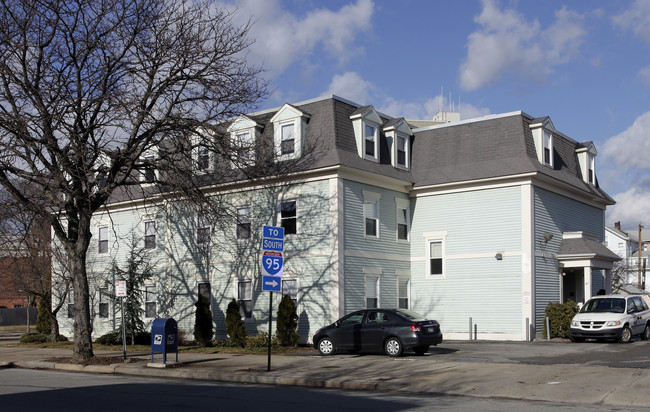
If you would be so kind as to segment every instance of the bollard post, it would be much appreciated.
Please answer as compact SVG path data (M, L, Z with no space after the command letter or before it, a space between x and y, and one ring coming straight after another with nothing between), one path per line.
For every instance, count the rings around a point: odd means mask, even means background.
M470 317L469 320L469 339L471 342L472 338L472 317Z
M530 322L529 318L526 318L526 341L530 342Z
M546 326L547 336L547 340L550 341L550 321L549 317L546 317Z
M474 339L476 342L477 338L477 324L474 324Z

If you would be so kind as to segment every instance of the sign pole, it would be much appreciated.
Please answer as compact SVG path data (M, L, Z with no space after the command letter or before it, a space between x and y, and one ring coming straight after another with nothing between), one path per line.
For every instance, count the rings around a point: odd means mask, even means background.
M123 349L124 361L126 362L127 357L126 356L126 336L125 331L124 310L124 298L122 295L121 300L121 307L122 327L122 333Z
M269 323L268 344L268 359L267 372L270 372L271 366L271 353L272 333L272 311L273 305L272 307L273 297L273 292L269 292Z

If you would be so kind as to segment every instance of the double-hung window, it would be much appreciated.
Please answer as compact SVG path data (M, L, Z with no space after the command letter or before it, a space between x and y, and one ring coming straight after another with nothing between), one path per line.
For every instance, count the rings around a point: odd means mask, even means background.
M404 168L408 168L408 157L409 142L408 137L398 134L396 137L396 162L397 166Z
M377 132L378 128L374 125L368 123L364 123L364 154L366 158L378 159L378 139Z
M442 240L428 240L428 251L427 255L428 259L428 275L431 277L436 277L444 275L443 248L443 244Z
M289 123L285 123L280 125L280 154L284 156L287 155L292 155L295 151L295 125L294 121Z
M548 166L553 167L553 137L551 132L543 129L543 134L542 138L543 142L543 163Z
M108 288L106 287L99 288L98 299L99 299L98 306L98 314L99 318L108 318L109 312L109 303Z
M145 220L144 225L144 249L156 249L156 225L154 220Z
M400 199L396 198L396 211L397 233L397 241L409 241L410 227L410 212L409 201L406 199Z
M367 309L378 308L379 306L379 281L380 277L376 276L366 275L365 280L365 293L366 307Z
M100 254L104 254L108 253L108 226L100 226L98 229L98 253Z
M365 236L373 238L380 238L379 206L380 194L364 191L363 194L364 199L363 210L364 214Z
M145 285L145 318L155 318L157 315L157 293L155 285Z
M237 300L239 305L240 311L242 318L247 319L252 318L252 313L253 309L252 302L252 281L249 279L238 280L237 289Z
M196 240L197 244L206 244L210 241L211 227L210 222L208 216L205 214L198 214L196 222Z
M197 155L196 162L196 167L198 171L208 171L210 167L210 153L208 148L204 146L199 146L196 151Z
M297 233L297 204L295 200L288 200L280 202L279 212L280 224L284 228L284 232L285 236Z
M154 162L156 157L152 154L144 156L144 169L142 177L142 181L146 183L152 183L156 181L156 174L157 174Z
M398 276L398 307L402 309L410 309L410 281L411 283L410 277L402 276Z
M250 239L251 235L251 210L250 206L246 206L236 209L236 237L241 240Z
M297 307L298 289L297 284L297 279L292 279L286 278L288 279L282 278L282 296L287 295L293 300L295 307Z

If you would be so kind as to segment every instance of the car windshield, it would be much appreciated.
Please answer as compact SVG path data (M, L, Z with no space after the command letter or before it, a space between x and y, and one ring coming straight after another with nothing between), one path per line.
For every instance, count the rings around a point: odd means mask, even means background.
M580 313L605 312L620 313L625 313L625 299L621 298L604 298L600 299L592 299L585 303L580 310Z
M426 318L419 314L415 312L407 310L402 309L398 309L394 311L400 315L405 317L410 320L415 321L422 321L426 320Z

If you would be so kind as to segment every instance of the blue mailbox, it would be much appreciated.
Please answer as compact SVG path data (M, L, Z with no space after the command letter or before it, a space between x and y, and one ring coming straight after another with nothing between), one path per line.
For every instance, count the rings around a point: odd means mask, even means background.
M151 336L152 362L154 361L154 353L163 353L163 364L166 364L166 354L174 352L176 353L176 362L178 362L178 330L176 321L172 318L157 318L153 320Z

